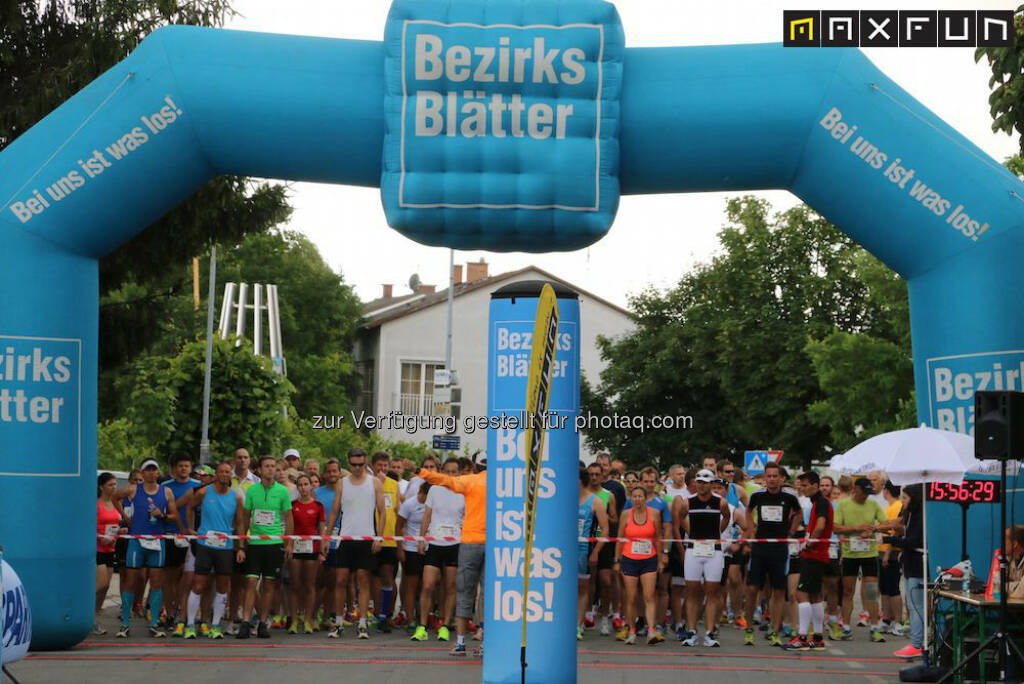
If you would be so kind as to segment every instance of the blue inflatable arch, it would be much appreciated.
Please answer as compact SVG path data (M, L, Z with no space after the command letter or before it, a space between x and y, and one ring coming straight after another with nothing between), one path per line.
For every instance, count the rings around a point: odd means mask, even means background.
M1024 294L1024 184L879 72L857 49L798 50L769 45L626 49L615 8L597 0L551 3L400 0L393 6L383 42L311 38L180 27L157 30L133 53L32 128L0 154L0 223L3 227L0 326L0 537L32 600L35 648L63 648L84 639L92 623L93 561L93 486L96 463L97 262L219 173L380 187L390 225L426 244L513 251L573 250L599 239L611 224L620 194L785 188L796 194L908 280L910 293L919 420L942 428L970 431L973 389L1023 387L1024 319L1017 298Z

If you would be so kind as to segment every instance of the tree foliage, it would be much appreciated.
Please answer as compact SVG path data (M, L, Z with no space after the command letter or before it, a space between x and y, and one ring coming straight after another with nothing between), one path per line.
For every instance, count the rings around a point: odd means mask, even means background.
M681 431L599 430L586 435L593 446L611 449L631 463L694 462L704 450L735 456L747 448L782 448L798 463L827 455L827 449L857 427L839 418L849 399L834 380L837 369L853 364L864 377L892 372L887 382L893 393L885 411L893 414L910 393L904 366L910 359L905 285L838 230L804 205L771 217L767 202L744 196L727 202L727 225L719 234L723 253L683 277L676 286L664 294L647 290L631 300L637 328L622 338L600 341L602 356L609 364L596 387L586 386L583 393L584 411L633 415L692 415L694 429ZM877 339L893 357L885 370L862 365L873 357L858 347L839 343L843 335Z
M986 58L992 70L989 86L992 90L989 99L990 112L993 119L992 130L1012 135L1016 131L1020 136L1020 150L1024 155L1024 3L1016 9L1015 21L1016 39L1012 47L985 47L976 49L975 62Z

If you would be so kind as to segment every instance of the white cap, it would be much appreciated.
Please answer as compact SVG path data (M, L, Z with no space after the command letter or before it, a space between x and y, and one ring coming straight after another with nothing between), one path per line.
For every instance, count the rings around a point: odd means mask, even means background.
M714 481L715 475L708 469L702 469L696 475L695 480L701 482L710 483Z
M154 459L145 459L140 466L140 470L144 470L151 467L159 469L159 463Z
M293 456L300 459L300 453L297 449L291 448L284 451L284 458L288 458L289 456Z

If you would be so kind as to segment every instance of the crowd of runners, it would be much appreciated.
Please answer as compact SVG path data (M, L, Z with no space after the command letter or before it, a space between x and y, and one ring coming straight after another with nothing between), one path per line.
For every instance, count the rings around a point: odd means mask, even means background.
M98 477L96 609L100 612L114 572L118 573L121 599L119 637L129 637L133 615L146 621L151 638L270 638L275 629L333 639L404 629L412 641L453 641L452 656L467 656L467 640L480 640L473 653L483 652L482 587L486 533L486 453L460 458L428 455L420 465L354 448L343 459L301 461L298 451L253 459L244 447L216 466L195 466L187 453L173 455L164 474L157 460L146 459L122 488L110 472ZM694 466L673 465L663 474L653 467L632 471L605 453L589 465L580 464L577 637L591 630L603 637L655 645L672 636L684 647L718 647L721 628L740 629L745 646L769 645L797 651L826 649L826 640L866 639L877 643L909 633L910 642L895 653L909 658L921 654L921 488L896 488L879 473L835 479L810 470L793 476L774 462L752 479L730 461L710 455ZM864 612L853 614L857 591ZM159 537L177 534L198 536L193 539ZM97 619L95 634L107 633Z

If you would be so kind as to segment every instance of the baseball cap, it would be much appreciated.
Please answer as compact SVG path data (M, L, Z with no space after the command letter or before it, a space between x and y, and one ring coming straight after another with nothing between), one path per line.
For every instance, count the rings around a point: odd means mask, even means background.
M195 468L195 472L198 474L208 476L214 476L215 472L210 466L206 465L201 465Z
M149 468L154 468L159 469L159 463L154 459L145 459L140 466L140 470L145 470Z
M710 483L714 481L715 475L708 469L702 469L696 475L695 480L701 482Z
M300 456L300 452L296 449L292 448L288 449L284 452L284 458L287 459L290 457L294 457L299 460Z
M854 485L860 488L867 494L871 494L875 493L871 480L865 477L860 477L855 480Z

